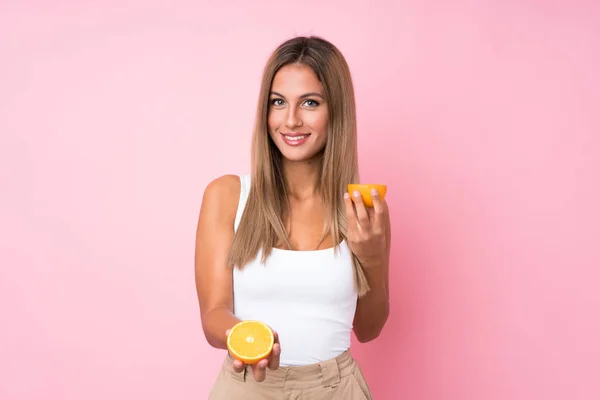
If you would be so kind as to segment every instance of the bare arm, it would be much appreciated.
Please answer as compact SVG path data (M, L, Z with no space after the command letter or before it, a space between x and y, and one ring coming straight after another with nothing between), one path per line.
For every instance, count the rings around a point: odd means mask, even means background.
M355 315L353 330L359 342L364 343L372 340L378 337L388 319L389 309L388 274L387 275L388 266L386 262L385 265L375 266L365 268L365 274L371 289L365 296L359 298Z
M226 175L212 181L206 188L204 193L197 228L195 251L195 279L203 330L208 343L215 348L227 349L225 332L239 322L233 313L233 282L232 269L226 265L227 254L234 234L234 224L240 192L240 184L238 176Z
M226 339L228 330L241 321L233 314L233 272L231 267L226 265L227 256L233 238L235 218L239 201L240 191L240 182L238 176L226 175L213 181L207 186L203 198L197 229L195 256L195 278L203 330L208 343L215 348L227 349ZM273 332L275 337L275 342L272 353L266 358L251 366L255 381L260 382L266 378L266 368L275 369L279 368L279 359L281 351L277 332ZM233 365L233 371L240 372L245 369L245 364L235 359Z
M353 324L353 328L356 338L362 343L370 341L378 337L386 323L389 315L389 260L391 241L391 227L387 203L377 195L372 195L374 208L366 209L362 200L360 196L352 196L356 209L356 213L352 206L352 200L345 198L349 230L349 239L351 247L362 263L364 272L371 290L364 296L359 298Z

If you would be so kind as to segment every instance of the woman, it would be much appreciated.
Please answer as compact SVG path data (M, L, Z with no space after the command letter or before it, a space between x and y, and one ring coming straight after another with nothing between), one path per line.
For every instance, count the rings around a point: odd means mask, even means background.
M228 330L241 320L261 320L273 329L276 340L271 356L249 367L228 355L210 395L210 399L370 399L371 395L360 369L349 352L352 330L360 342L372 341L379 335L388 317L388 272L390 245L390 225L387 203L373 191L374 207L366 209L359 193L346 194L347 183L358 182L356 119L353 85L345 59L334 45L318 37L297 37L281 44L268 60L263 76L253 137L251 175L226 175L212 181L205 189L198 224L196 244L196 284L204 333L211 347L225 349Z

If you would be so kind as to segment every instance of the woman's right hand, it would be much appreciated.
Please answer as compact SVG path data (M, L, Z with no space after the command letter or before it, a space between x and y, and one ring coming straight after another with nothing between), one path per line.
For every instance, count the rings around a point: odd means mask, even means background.
M266 369L268 368L272 370L278 369L279 365L281 350L278 335L275 331L273 331L274 339L274 343L273 348L270 354L267 358L261 360L257 363L251 365L251 367L255 381L260 382L264 381L266 377ZM233 365L233 370L237 373L244 371L246 367L246 364L234 358ZM230 330L225 331L228 337Z

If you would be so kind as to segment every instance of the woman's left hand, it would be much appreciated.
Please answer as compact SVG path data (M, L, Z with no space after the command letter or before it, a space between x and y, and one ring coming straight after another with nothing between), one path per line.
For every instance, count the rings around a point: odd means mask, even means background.
M348 233L347 238L350 249L356 256L363 267L368 268L386 262L388 255L389 237L389 214L387 204L379 195L375 189L372 189L371 194L373 201L373 208L367 208L364 203L360 192L348 193L344 194L344 200L348 225Z

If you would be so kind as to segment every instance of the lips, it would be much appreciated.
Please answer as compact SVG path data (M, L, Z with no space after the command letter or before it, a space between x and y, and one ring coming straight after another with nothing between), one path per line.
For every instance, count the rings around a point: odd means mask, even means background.
M281 133L282 137L285 143L291 146L297 146L302 144L306 142L310 136L310 134L304 133Z

